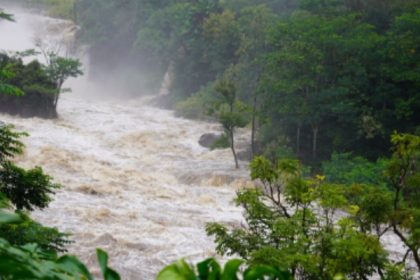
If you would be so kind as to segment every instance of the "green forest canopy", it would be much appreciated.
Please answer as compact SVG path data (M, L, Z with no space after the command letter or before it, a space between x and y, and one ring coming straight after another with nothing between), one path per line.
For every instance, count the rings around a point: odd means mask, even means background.
M263 182L265 190L245 190L238 194L237 204L245 207L246 229L232 229L223 225L209 224L208 233L216 237L217 251L226 254L237 253L251 265L269 265L264 268L285 278L290 274L307 279L364 279L376 273L383 279L407 279L403 269L404 259L397 265L391 262L378 239L386 232L392 232L407 246L407 255L412 253L416 265L420 266L419 249L418 161L419 151L419 54L420 10L419 1L336 0L220 1L166 1L128 0L124 2L81 0L72 3L66 11L83 27L82 39L90 43L94 66L111 66L110 54L124 50L127 57L116 56L121 64L134 63L140 73L148 68L150 88L156 88L170 66L175 70L170 101L183 111L213 100L220 80L228 71L237 91L236 97L253 109L252 114L258 120L256 127L259 152L276 159L289 150L306 163L316 163L332 156L332 162L340 163L339 168L325 162L322 168L336 178L334 183L320 175L312 179L302 176L301 166L294 160L271 161L259 156L251 164L251 176ZM83 275L89 280L89 274L81 263L74 259L59 258L57 254L67 242L66 235L38 224L19 211L47 207L53 190L57 187L41 169L25 170L14 165L9 159L21 151L20 135L3 126L0 135L6 136L0 148L2 209L14 204L20 217L1 211L0 256L14 264L19 257L30 273L46 264L58 263L55 273ZM163 270L174 277L181 275L186 279L194 278L196 272L182 262ZM211 259L197 266L198 273L209 275L216 269L218 277L222 277L221 269ZM118 275L107 267L107 256L99 251L98 256L105 279L118 279ZM347 155L333 153L351 152L372 159L393 153L389 160L378 160L376 165L360 157L349 159ZM345 210L350 215L338 221L333 219L334 212ZM286 208L278 194L297 210L293 213ZM322 215L315 214L311 203L317 203L322 209ZM354 180L363 172L369 175L358 183ZM236 272L240 262L232 262L232 270ZM38 243L37 248L24 245L29 242ZM46 259L45 250L56 251ZM1 79L12 77L3 70ZM358 163L343 171L343 165ZM382 176L369 176L379 171L384 172ZM21 196L22 189L29 189L26 196ZM410 134L393 134L395 130ZM38 178L33 183L27 178ZM8 85L2 79L0 86ZM2 12L1 17L11 18ZM357 166L367 167L357 171ZM18 230L25 234L13 234Z
M81 40L89 44L92 73L98 68L115 76L114 69L121 72L134 94L140 94L146 88L151 92L157 92L168 69L174 71L169 103L182 115L197 118L207 114L204 108L218 98L213 86L228 72L237 89L239 100L252 108L253 152L274 157L293 154L304 162L318 166L321 161L328 160L333 152L344 153L350 152L373 160L388 153L390 146L389 137L394 132L419 134L419 50L420 0L234 0L230 1L214 0L187 1L183 0L129 0L125 1L105 0L22 0L27 3L41 3L50 7L52 13L59 10L63 17L71 18L82 27Z
M315 163L329 158L332 152L350 152L372 159L388 153L390 146L389 138L393 131L415 134L419 132L419 55L420 5L418 0L323 0L219 1L215 0L175 1L128 0L123 2L107 0L81 0L75 2L75 20L83 27L82 38L91 45L93 67L109 68L113 65L134 64L138 72L148 76L148 88L158 88L168 67L173 69L173 80L170 97L173 105L177 104L181 115L193 110L196 118L205 111L198 109L215 97L214 85L228 70L235 73L232 78L238 90L238 98L254 108L256 139L260 153L282 155L287 150L292 150L295 156L307 163Z

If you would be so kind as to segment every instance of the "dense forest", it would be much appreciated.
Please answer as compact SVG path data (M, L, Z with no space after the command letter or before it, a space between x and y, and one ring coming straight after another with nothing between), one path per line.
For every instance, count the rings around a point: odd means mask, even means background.
M111 82L113 90L122 89L127 92L127 98L151 93L156 95L155 101L175 111L181 117L219 122L225 133L213 148L231 148L238 169L239 162L235 148L235 131L246 126L251 130L249 142L250 176L256 186L239 190L235 200L237 206L243 208L244 224L207 223L206 232L215 239L216 251L221 255L241 258L228 261L223 268L213 259L207 259L194 267L181 260L163 269L156 278L160 280L183 279L309 279L417 279L420 269L420 176L418 163L420 155L420 49L420 0L192 0L105 0L33 1L25 0L27 4L42 4L51 11L51 15L72 20L81 27L77 40L89 46L90 78L101 83ZM28 170L14 164L13 159L24 151L20 137L27 136L0 122L0 274L8 279L93 279L91 273L78 259L65 255L68 235L53 228L45 227L30 218L30 211L47 208L58 186L38 167ZM65 80L82 74L80 61L49 52L46 65L36 61L24 64L21 55L0 55L0 111L23 116L57 117L57 104ZM97 255L103 279L119 279L119 274L108 266L108 254L98 249ZM391 254L381 241L390 236L404 248L402 254ZM168 94L158 95L165 79L169 80ZM0 11L0 19L13 20L13 16Z
M181 116L192 118L216 118L211 112L219 110L220 98L214 88L220 80L229 80L235 87L240 109L252 129L250 154L264 154L269 157L292 156L316 167L334 153L351 153L374 161L383 155L389 155L391 133L396 132L418 134L419 113L418 91L419 1L378 0L343 0L209 1L150 1L146 0L110 1L83 1L25 0L26 3L42 3L50 7L52 15L71 18L82 27L79 36L80 41L89 44L90 66L90 77L106 84L116 90L120 87L134 95L159 92L166 73L170 75L170 95L162 100L166 105L176 109Z
M389 153L391 132L418 133L419 113L418 89L419 85L419 1L332 0L324 1L297 1L289 0L267 1L94 1L75 1L75 19L82 27L81 39L91 44L92 65L110 72L125 66L136 69L136 76L147 77L147 85L136 82L135 90L146 88L157 91L166 72L171 71L170 105L177 109L180 115L194 118L205 117L218 98L213 85L220 79L229 79L236 85L238 98L248 107L248 117L253 129L252 149L254 154L264 153L272 157L293 155L307 163L318 163L329 158L333 152L343 153L348 152L374 160ZM113 52L122 55L112 57Z

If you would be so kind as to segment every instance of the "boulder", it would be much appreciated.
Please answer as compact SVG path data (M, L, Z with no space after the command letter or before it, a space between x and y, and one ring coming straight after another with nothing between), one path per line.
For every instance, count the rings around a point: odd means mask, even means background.
M199 141L198 141L200 145L207 148L211 148L215 142L221 138L222 136L223 135L212 133L205 133L200 137Z
M241 150L237 152L237 156L239 160L244 161L251 161L252 159L251 154L251 150L249 149L245 149L247 150Z

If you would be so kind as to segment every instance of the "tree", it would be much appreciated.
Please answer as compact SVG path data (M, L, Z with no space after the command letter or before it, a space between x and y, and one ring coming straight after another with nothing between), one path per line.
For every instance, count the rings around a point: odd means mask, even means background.
M418 126L418 60L418 0L291 0L171 1L129 0L119 3L109 0L82 0L76 2L83 37L91 43L92 65L99 68L113 68L116 64L129 65L143 77L149 76L148 83L159 87L166 71L171 70L171 92L163 102L175 107L181 115L192 108L198 111L209 99L209 89L230 67L235 68L236 76L232 79L237 89L237 99L252 106L251 146L253 154L284 150L293 151L302 161L318 167L320 162L328 159L335 152L341 153L352 152L372 160L389 153L389 137L395 129L402 132L415 133ZM117 51L122 55L114 56Z
M24 92L20 89L19 88L12 85L8 84L5 80L9 79L15 76L15 74L13 72L5 70L0 70L0 94L3 94L11 96L20 96L24 95Z
M67 50L65 56L60 56L62 45L59 41L54 44L48 44L44 43L41 39L36 39L36 45L42 54L46 63L44 67L45 72L53 83L55 84L55 89L53 95L53 106L55 111L56 111L59 99L61 93L65 91L69 91L71 89L63 89L63 86L66 80L71 77L75 78L83 74L82 67L80 60L69 57Z
M14 73L10 71L1 68L0 73L0 93L10 95L18 96L23 95L23 93L20 89L9 84L3 80L8 79L14 76ZM14 21L13 15L7 13L0 9L0 20L3 20Z
M230 148L231 148L235 163L235 166L238 170L239 166L237 155L235 150L234 135L235 129L239 127L246 127L247 121L243 113L243 109L241 113L240 106L236 98L236 88L234 84L227 78L222 79L216 84L215 89L222 97L223 99L221 104L218 104L219 108L219 121L224 128L225 132L229 139Z
M280 21L269 33L269 39L271 50L267 56L265 86L270 90L266 90L267 118L276 124L280 124L290 139L296 139L294 146L296 152L304 161L312 157L312 162L320 157L327 158L334 149L341 151L351 146L356 146L351 141L356 142L357 138L344 137L348 132L348 126L359 126L358 118L362 118L364 106L358 104L356 100L365 91L366 82L369 78L368 71L372 57L364 55L374 51L376 46L382 42L383 38L375 32L373 26L363 22L354 14L346 14L335 16L312 14L305 11L298 11L288 18Z
M341 276L347 279L367 279L377 274L383 279L404 279L404 271L399 271L398 265L393 264L380 241L381 237L391 230L407 247L407 253L399 260L403 267L410 253L417 264L419 245L418 233L419 227L418 193L419 172L416 164L420 150L420 137L409 135L394 135L392 141L395 146L395 152L390 162L386 176L394 191L376 186L358 184L343 185L326 182L324 176L318 175L313 178L302 177L302 168L297 161L284 159L273 163L263 157L255 157L251 163L251 178L261 182L261 187L242 190L237 194L236 203L244 208L246 224L231 228L215 223L208 224L206 229L208 234L214 236L217 245L216 250L223 255L237 254L251 264L262 264L288 268L296 279L334 279Z
M211 13L208 18L206 18L203 24L203 34L206 45L205 52L206 59L209 63L209 71L220 75L225 71L227 66L233 64L237 61L237 51L240 39L239 24L233 11L226 10L221 13Z
M10 94L4 94L0 95L0 111L15 115L20 115L26 117L31 117L36 116L49 118L57 116L53 105L55 90L55 84L47 74L44 65L35 60L25 64L21 56L31 55L32 51L26 51L23 53L17 53L12 55L0 54L0 72L10 73L10 75L5 76L1 79L8 88L12 88L13 91L2 91ZM15 89L19 89L16 93Z
M419 270L420 270L420 253L419 255L420 246L420 175L418 163L420 159L420 137L406 134L400 135L394 134L391 140L394 146L394 153L386 173L391 187L393 191L392 210L390 214L389 221L393 231L405 245L408 249L406 254L412 254Z
M350 153L343 153L341 154L333 153L330 160L322 163L322 171L324 175L329 182L349 185L354 184L361 184L374 185L383 188L387 187L387 180L383 175L389 160L385 159L379 159L375 162L372 162L360 156L354 156Z
M2 124L0 127L0 192L4 194L15 206L17 210L24 210L32 211L36 208L42 209L48 206L49 202L52 200L51 195L54 194L54 190L58 189L60 185L52 183L52 178L44 174L41 168L37 167L30 170L26 170L15 165L11 160L12 159L23 152L24 145L19 140L20 137L28 135L25 133L21 133L12 131L12 126Z
M240 28L240 44L237 50L238 62L236 67L239 68L238 80L240 80L239 87L241 91L242 99L247 101L252 104L251 127L251 158L257 154L256 140L257 136L257 117L259 109L258 99L261 94L262 89L261 85L262 83L265 63L264 58L267 53L267 32L270 26L276 22L277 18L275 14L265 5L259 5L257 6L251 6L241 9L240 16L238 20Z
M63 85L66 80L71 77L77 77L83 74L81 62L77 59L66 57L60 57L57 53L53 52L47 52L43 51L47 62L46 67L46 72L49 76L55 83L56 87L53 105L56 111L60 95L63 90Z
M65 246L71 242L67 239L68 235L57 230L58 229L45 227L34 221L23 211L32 211L36 208L42 209L46 208L52 199L51 196L60 186L53 183L51 177L45 175L40 167L36 167L30 170L26 170L15 165L12 161L13 158L23 152L24 145L19 140L19 138L28 134L13 131L11 126L0 124L0 200L8 202L0 205L6 206L10 203L13 205L20 217L20 222L12 225L8 224L0 225L0 237L7 240L10 244L17 245L23 245L29 243L37 243L42 249L57 252L66 251Z
M418 126L411 121L418 117L418 113L419 105L416 98L417 94L416 90L420 85L420 73L417 62L420 58L419 50L420 38L420 9L410 13L405 13L397 17L386 35L385 47L384 52L380 54L383 56L383 80L388 81L384 88L387 92L387 104L389 115L393 116L392 120L405 120L399 125L404 126L405 131L413 129L411 126ZM392 123L383 126L388 127L393 127Z

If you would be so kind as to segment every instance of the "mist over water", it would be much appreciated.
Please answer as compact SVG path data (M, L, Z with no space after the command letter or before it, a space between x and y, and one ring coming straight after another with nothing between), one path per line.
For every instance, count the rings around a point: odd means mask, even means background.
M7 8L7 11L14 14L16 22L0 21L0 50L19 51L35 48L35 39L41 39L47 43L55 44L60 41L64 47L60 51L72 53L82 59L87 75L69 81L65 87L71 87L73 92L63 94L58 107L59 118L54 120L34 118L26 119L0 114L0 120L14 125L20 130L29 132L30 136L25 139L26 153L17 160L25 167L41 166L63 186L48 209L33 213L34 218L45 224L73 234L72 239L77 242L69 246L70 253L77 255L93 269L97 271L95 249L99 247L109 251L111 266L121 273L123 279L153 279L155 275L164 265L183 257L192 262L215 255L214 244L206 235L204 229L206 223L215 221L237 225L243 220L241 210L231 203L238 188L250 185L247 168L243 162L241 170L235 170L230 149L211 151L200 146L197 141L203 133L220 132L220 125L176 118L172 112L148 106L145 98L136 99L118 98L127 95L120 83L109 79L106 83L90 82L88 65L90 60L82 46L77 53L74 48L74 38L78 29L71 22L47 17L14 8ZM384 235L382 241L391 254L401 256L406 250L393 235ZM238 146L249 142L249 132L241 129L237 136Z
M87 76L68 82L74 92L63 94L58 107L59 119L47 120L36 118L23 119L18 117L0 114L0 120L15 125L18 130L30 132L30 136L25 139L26 153L17 160L25 167L41 166L63 186L57 193L49 208L43 211L36 211L33 216L42 223L73 234L72 239L77 241L69 247L70 253L77 255L91 267L97 269L95 249L99 247L109 251L111 264L126 279L152 279L162 266L183 257L190 261L197 261L215 254L213 241L205 235L205 223L215 221L238 224L241 220L241 210L233 206L232 201L238 188L249 185L248 172L243 163L241 171L235 170L230 150L210 151L200 146L197 141L202 133L221 131L218 125L175 118L172 112L151 107L145 104L144 99L121 100L101 97L101 85L89 84ZM76 28L69 22L53 19L13 9L7 11L15 14L16 23L0 21L0 49L19 51L34 47L34 38L39 37L50 42L64 35L67 39ZM238 132L238 143L248 141L248 131ZM107 91L118 96L119 92Z

